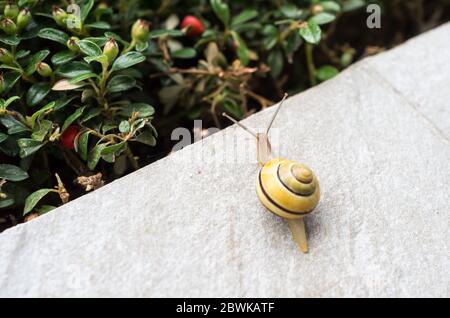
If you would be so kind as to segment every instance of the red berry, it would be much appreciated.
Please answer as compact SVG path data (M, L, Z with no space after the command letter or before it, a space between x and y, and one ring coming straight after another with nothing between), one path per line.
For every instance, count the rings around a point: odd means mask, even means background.
M74 149L75 145L74 144L75 139L78 133L78 127L76 126L70 126L64 131L60 138L60 141L63 146L68 149Z
M205 30L205 29L202 23L199 19L194 16L186 16L183 20L181 24L181 29L189 28L187 32L188 36L198 36L202 34Z

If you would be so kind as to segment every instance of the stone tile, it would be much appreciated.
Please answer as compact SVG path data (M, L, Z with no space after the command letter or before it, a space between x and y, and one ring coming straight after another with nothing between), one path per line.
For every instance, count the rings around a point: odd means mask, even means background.
M415 296L450 297L449 246L448 236L450 201L450 147L399 92L372 72L372 65L361 62L334 79L286 101L274 125L272 141L278 155L308 164L316 173L321 183L322 199L316 211L306 219L311 253L304 255L298 251L285 222L264 210L255 193L255 180L258 169L252 137L236 127L231 127L68 204L38 219L0 234L0 296L126 296L216 297ZM270 108L243 121L255 130L264 128L275 108Z
M419 36L396 48L389 51L366 60L376 71L398 91L405 96L408 101L431 122L435 125L438 130L450 141L450 85L449 81L450 75L450 23L446 24Z

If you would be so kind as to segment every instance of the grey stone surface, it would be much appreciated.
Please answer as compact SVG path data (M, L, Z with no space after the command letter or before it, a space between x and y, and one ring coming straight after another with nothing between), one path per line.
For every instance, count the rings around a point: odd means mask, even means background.
M422 35L417 37L403 45L390 51L386 54L382 54L365 60L372 67L399 92L407 99L409 103L421 113L448 139L450 139L450 85L449 81L450 67L450 33L449 24L444 25Z
M316 211L306 219L311 253L304 255L298 251L285 222L264 210L255 194L256 165L254 140L236 127L229 128L85 196L27 224L18 226L0 234L0 296L207 296L212 297L393 296L450 297L449 226L450 196L450 142L438 127L441 86L423 86L421 81L401 81L410 60L391 56L411 55L410 47L415 46L416 52L437 44L435 40L441 33L450 34L450 24L378 57L355 65L334 79L304 93L288 99L274 125L273 143L278 155L309 164L321 181L322 199ZM255 129L264 127L275 108L270 108L244 120L245 124ZM388 81L381 74L379 66L392 62ZM418 60L414 68L418 74L422 66L426 71L431 61ZM449 83L449 72L435 76ZM419 97L412 101L410 91ZM194 156L203 153L203 160ZM245 160L243 153L252 159Z

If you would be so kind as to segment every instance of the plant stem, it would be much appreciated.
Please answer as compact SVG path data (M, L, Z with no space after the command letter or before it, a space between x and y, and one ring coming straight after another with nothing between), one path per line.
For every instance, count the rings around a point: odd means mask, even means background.
M131 51L136 45L137 44L135 40L133 38L132 40L128 47L122 51L121 55L123 55Z
M313 45L309 43L306 43L305 47L306 59L309 74L309 78L311 86L315 86L317 84L316 75L316 70L313 58Z

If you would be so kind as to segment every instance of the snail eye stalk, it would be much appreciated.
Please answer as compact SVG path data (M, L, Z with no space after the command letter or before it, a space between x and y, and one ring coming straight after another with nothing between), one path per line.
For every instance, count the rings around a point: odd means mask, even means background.
M256 133L239 122L224 112L222 115L231 121L235 124L237 125L252 135L253 137L258 138Z
M276 110L266 130L266 131L267 136L273 123L279 112L281 108L281 107L288 96L288 95L289 94L285 93L282 100L281 100L279 105Z

